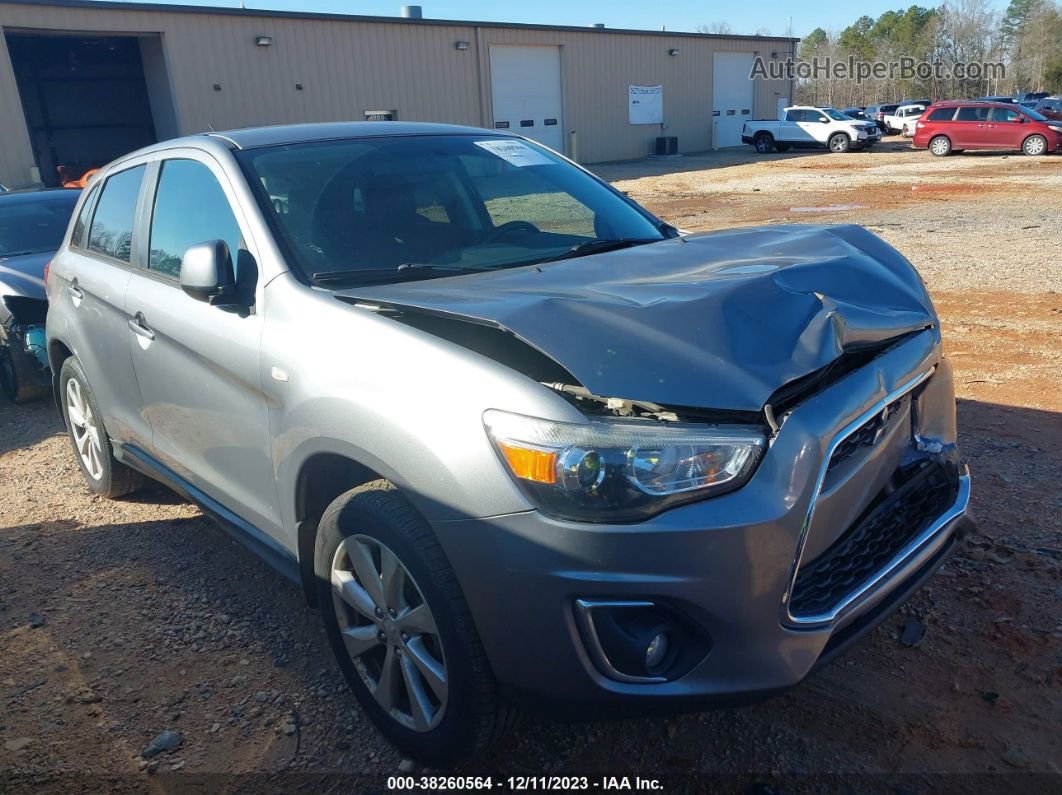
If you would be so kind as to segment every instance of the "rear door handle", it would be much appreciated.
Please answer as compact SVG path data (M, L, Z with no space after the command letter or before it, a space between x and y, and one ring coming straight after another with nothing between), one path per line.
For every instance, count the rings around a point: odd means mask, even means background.
M66 287L67 291L70 296L75 299L80 300L83 298L84 294L83 290L76 285L76 283L72 283Z
M146 323L143 313L137 312L133 319L129 320L128 324L131 330L138 335L150 341L154 340L155 334Z

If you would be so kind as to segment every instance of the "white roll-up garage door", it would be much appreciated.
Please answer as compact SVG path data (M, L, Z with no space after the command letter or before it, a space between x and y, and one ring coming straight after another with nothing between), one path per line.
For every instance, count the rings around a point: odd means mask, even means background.
M515 132L538 141L560 152L564 151L562 111L560 48L556 46L526 46L490 45L490 72L494 126Z
M712 97L713 147L741 146L741 132L744 122L754 118L754 80L750 79L755 55L751 52L718 52L713 55L713 90Z

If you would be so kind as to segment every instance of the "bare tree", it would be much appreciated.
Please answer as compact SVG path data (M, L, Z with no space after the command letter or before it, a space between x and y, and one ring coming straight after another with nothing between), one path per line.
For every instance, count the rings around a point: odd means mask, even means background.
M731 26L726 21L716 21L705 25L703 24L696 27L696 32L706 34L729 35L733 33Z

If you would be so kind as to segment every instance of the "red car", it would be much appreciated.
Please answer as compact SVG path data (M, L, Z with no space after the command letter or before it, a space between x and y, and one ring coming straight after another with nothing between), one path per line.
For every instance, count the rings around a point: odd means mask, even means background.
M1029 155L1041 155L1062 150L1062 122L1051 120L1036 111L1013 104L976 101L954 101L934 105L918 120L912 144L917 148L928 148L934 155L943 156L968 149L1019 150Z

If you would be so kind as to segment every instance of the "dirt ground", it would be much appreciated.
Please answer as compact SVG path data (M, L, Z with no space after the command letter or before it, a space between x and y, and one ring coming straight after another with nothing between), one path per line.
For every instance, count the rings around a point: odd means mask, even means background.
M906 606L844 658L785 695L753 707L669 718L570 724L530 717L489 757L469 771L508 775L599 774L658 777L670 791L796 792L1057 791L1062 787L1062 618L1059 611L1062 562L1062 158L971 154L940 160L892 141L869 153L754 155L751 150L601 167L597 171L677 226L696 230L779 222L849 222L867 225L905 253L923 274L937 302L956 375L961 442L974 476L973 508L980 530ZM57 790L249 791L254 790L386 791L386 776L411 769L364 720L333 662L317 617L296 589L161 486L117 503L87 494L54 408L42 402L22 407L0 404L0 791ZM146 762L140 753L165 729L180 733L181 745ZM900 640L925 631L915 646Z

